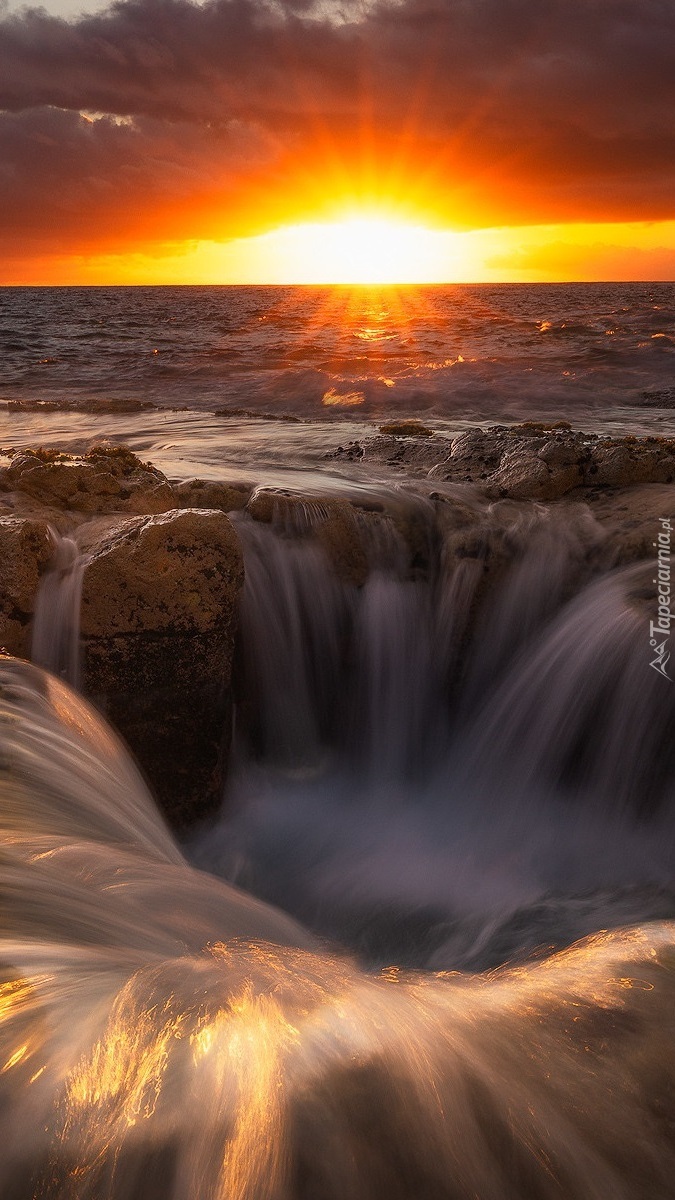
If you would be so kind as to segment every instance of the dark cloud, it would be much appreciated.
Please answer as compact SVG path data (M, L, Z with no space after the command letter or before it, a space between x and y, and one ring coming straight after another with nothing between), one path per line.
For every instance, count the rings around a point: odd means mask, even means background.
M178 215L191 213L184 236L213 236L283 215L285 190L297 192L308 216L330 203L330 191L339 185L346 195L400 194L450 220L479 224L576 219L659 219L673 215L675 188L675 4L670 0L407 0L334 13L309 1L209 0L200 7L185 0L131 0L69 24L36 8L0 20L0 204L4 228L39 234L48 213L66 240L118 226L118 235L176 236ZM107 113L91 123L80 112Z
M38 108L19 113L0 113L0 240L4 247L15 244L17 236L34 247L75 244L82 250L111 249L121 242L170 239L175 237L222 236L226 230L225 208L246 210L252 178L274 172L275 147L265 132L236 120L215 129L182 122L163 122L156 118L119 119L108 116L93 117L62 109Z

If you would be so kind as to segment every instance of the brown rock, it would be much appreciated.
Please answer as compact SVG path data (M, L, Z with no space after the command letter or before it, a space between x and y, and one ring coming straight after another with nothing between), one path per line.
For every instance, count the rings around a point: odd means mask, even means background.
M353 510L349 504L337 502L326 519L318 524L315 531L317 538L325 551L337 576L345 582L360 588L365 582L369 569L368 558L363 544L360 527Z
M380 433L393 435L399 437L433 437L435 432L431 427L426 426L421 422L415 419L395 421L379 426Z
M537 457L550 467L567 466L578 466L590 456L590 451L580 444L578 439L572 438L558 437L545 442L537 452Z
M258 489L247 505L247 511L255 520L267 523L274 522L292 534L312 536L321 544L339 578L360 587L365 581L369 569L367 555L363 542L360 518L348 501L336 497L319 498Z
M174 506L173 492L166 478L158 469L143 463L125 446L98 446L80 458L44 450L26 450L14 456L9 466L4 469L0 485L4 491L18 491L44 504L82 512L116 512L153 513L166 511Z
M502 430L500 435L491 430L473 429L457 437L452 443L451 457L446 463L447 473L445 477L473 481L484 479L498 468L507 443Z
M602 563L605 568L629 564L644 559L654 559L656 555L654 543L660 528L659 523L660 518L672 517L675 510L675 489L672 485L658 484L650 484L621 490L601 491L588 495L587 502L591 512L607 535L601 553Z
M404 469L410 473L426 475L448 459L452 444L450 440L435 433L432 429L427 433L422 432L426 427L416 430L414 435L410 432L401 435L399 425L381 426L382 429L397 429L400 436L395 436L391 433L384 433L339 447L324 457L332 459L345 459L349 461L363 461L380 463L398 469Z
M576 463L565 464L541 460L541 451L535 454L528 448L521 445L503 457L500 466L489 478L489 489L497 495L516 499L556 500L583 483L581 467Z
M626 438L619 440L601 440L595 445L585 470L585 481L588 485L610 487L626 487L647 483L671 483L675 478L675 443L671 440Z
M210 509L228 512L245 508L253 492L253 485L246 483L226 483L193 479L173 485L174 501L176 507Z
M20 657L29 657L31 624L40 578L52 557L52 544L47 523L42 521L3 516L0 520L0 646Z
M220 802L231 720L231 677L238 594L243 581L243 564L238 538L226 515L215 511L175 510L159 516L128 519L106 534L93 554L84 576L81 615L83 688L126 739L142 765L170 822L179 828L215 809Z

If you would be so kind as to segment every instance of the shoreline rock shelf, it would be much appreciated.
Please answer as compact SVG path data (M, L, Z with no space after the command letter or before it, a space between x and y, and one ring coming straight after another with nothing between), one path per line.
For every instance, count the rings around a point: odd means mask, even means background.
M83 691L118 729L140 761L173 827L181 828L219 807L231 726L233 652L237 618L237 597L243 581L243 560L238 538L228 518L218 511L176 510L157 516L131 518L117 525L92 551L83 578L80 625Z
M646 483L671 484L675 479L675 438L625 436L612 438L574 431L564 422L548 425L536 421L520 425L470 429L455 438L401 437L383 433L332 451L327 458L361 463L367 469L369 463L378 463L410 473L440 480L476 484L489 499L556 500L578 489L591 488L624 488Z
M79 457L38 449L3 453L0 471L0 646L23 658L30 654L31 627L39 585L54 557L54 529L74 537L87 557L81 597L81 687L126 739L144 770L171 825L180 829L217 808L221 800L231 724L233 659L244 566L236 519L274 524L285 537L310 537L322 548L337 577L348 587L362 587L385 536L399 541L403 569L414 579L440 568L446 574L475 559L477 605L498 583L513 551L511 529L534 504L576 524L584 570L604 570L651 557L657 519L672 514L675 438L602 438L573 431L566 425L528 425L469 430L452 440L406 428L400 437L386 432L334 452L333 458L391 466L409 478L411 490L390 488L369 499L358 485L351 499L330 493L318 497L254 486L193 480L176 484L124 447L100 446ZM242 512L232 523L226 512Z

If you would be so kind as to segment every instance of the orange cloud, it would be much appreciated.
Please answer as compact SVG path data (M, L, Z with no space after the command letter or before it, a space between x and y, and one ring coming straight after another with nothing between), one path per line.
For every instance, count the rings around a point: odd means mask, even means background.
M651 0L384 0L365 9L263 0L123 0L103 13L68 23L36 9L5 17L0 29L0 249L18 259L48 254L142 252L167 242L249 236L283 224L325 219L350 208L377 207L398 216L459 228L578 221L666 220L675 215L675 7Z

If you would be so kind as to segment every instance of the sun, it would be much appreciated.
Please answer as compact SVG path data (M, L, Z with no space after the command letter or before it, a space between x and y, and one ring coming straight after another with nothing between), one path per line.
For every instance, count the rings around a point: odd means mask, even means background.
M304 230L309 243L305 252L320 272L332 276L331 282L375 284L414 282L428 278L435 268L429 229L377 217L354 217L345 220Z
M284 276L289 283L371 285L442 282L453 274L453 234L379 216L349 216L333 222L288 225L267 236L270 274Z

